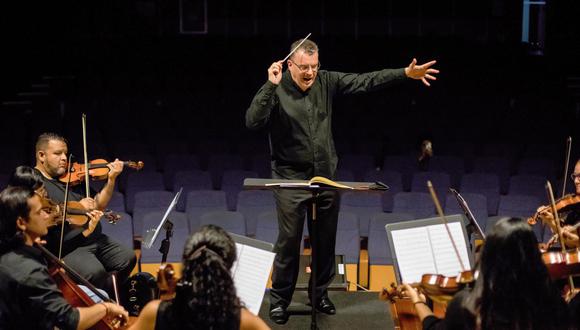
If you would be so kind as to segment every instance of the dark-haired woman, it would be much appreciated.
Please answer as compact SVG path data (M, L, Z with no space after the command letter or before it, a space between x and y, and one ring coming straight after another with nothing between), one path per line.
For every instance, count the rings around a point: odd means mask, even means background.
M213 225L206 225L190 237L186 243L183 254L183 267L182 276L177 285L175 298L170 301L154 300L147 304L131 329L269 329L265 322L244 308L236 294L236 290L230 272L232 265L236 258L236 249L235 244L229 235L221 228Z
M450 303L443 320L437 319L425 302L425 297L407 284L403 284L403 292L409 296L415 305L417 313L422 321L425 329L567 329L569 321L566 304L553 284L542 260L535 235L527 223L519 218L503 218L498 221L487 238L477 268L478 276L473 289L459 292Z

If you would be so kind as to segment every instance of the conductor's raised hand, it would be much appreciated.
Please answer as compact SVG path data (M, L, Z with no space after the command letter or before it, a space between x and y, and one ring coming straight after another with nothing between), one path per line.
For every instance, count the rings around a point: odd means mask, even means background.
M276 85L280 83L282 77L283 61L279 61L272 63L270 67L268 69L268 77L269 81Z
M434 60L421 65L417 65L417 61L414 57L412 61L405 69L405 74L410 78L422 81L426 86L430 86L429 80L438 80L434 75L439 73L439 70L430 67L437 62Z

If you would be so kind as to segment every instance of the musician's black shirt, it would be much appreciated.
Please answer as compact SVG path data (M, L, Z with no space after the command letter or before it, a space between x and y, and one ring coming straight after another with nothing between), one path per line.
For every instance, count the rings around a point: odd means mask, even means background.
M63 257L77 248L77 247L92 243L101 235L102 231L101 223L99 223L91 235L85 238L82 232L88 225L88 221L84 227L80 227L72 226L65 222L64 239L62 257ZM58 203L63 203L65 198L65 184L64 184L57 180L45 178L41 173L44 182L44 186L51 200ZM46 238L47 244L47 248L53 253L58 256L59 252L61 226L60 225L49 228L49 232ZM83 192L84 185L79 185L69 189L68 201L79 201L85 197ZM90 192L94 196L94 190Z
M48 272L46 263L39 249L21 244L14 249L0 256L0 329L52 329L56 326L62 329L76 329L79 321L79 314L78 309L72 307L65 299Z

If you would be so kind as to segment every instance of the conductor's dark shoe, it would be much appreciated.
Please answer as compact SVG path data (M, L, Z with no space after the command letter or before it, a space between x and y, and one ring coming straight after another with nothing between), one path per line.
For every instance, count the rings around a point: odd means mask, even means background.
M271 305L270 308L269 316L271 320L277 324L284 324L288 321L289 315L286 307L285 307L281 305Z
M336 310L335 306L332 302L328 297L326 297L319 300L321 301L317 303L316 309L320 312L330 315L332 315L336 314Z

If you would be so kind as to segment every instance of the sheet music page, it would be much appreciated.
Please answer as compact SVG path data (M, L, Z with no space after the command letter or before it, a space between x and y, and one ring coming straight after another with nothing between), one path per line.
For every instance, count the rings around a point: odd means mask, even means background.
M444 224L439 224L437 225L432 225L427 227L437 270L436 273L448 276L456 276L462 269ZM470 269L470 263L468 255L468 248L467 248L461 225L459 222L452 222L448 224L451 235L456 245L462 262L466 270Z
M401 276L401 280L405 283L413 283L420 282L422 275L428 273L436 273L435 263L427 229L424 227L418 227L392 231L393 244L398 264L399 272Z
M273 264L275 253L250 246L236 243L237 253L237 259L232 266L232 275L238 296L248 309L257 316L261 306L270 272Z

